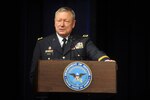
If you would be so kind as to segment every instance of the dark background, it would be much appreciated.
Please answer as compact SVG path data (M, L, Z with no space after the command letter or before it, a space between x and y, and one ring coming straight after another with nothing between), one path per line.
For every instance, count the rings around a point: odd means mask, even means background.
M148 40L150 39L148 35L149 29L147 32L148 16L149 11L148 9L147 2L134 0L74 0L21 0L17 2L17 9L14 9L17 11L16 18L19 23L11 24L17 26L17 30L15 30L17 35L17 41L18 48L16 49L17 53L17 81L15 85L17 90L16 95L18 100L30 100L31 94L30 90L29 77L29 73L32 56L33 51L36 41L38 37L44 37L50 34L54 33L54 29L53 22L54 13L59 7L64 6L68 6L74 9L76 16L77 23L74 32L81 34L85 33L90 35L92 39L99 48L107 53L110 57L112 59L116 60L118 65L117 79L117 93L115 97L112 97L112 100L127 100L136 99L145 100L144 98L149 96L148 92L150 91L150 81L149 83L150 77L150 51L149 49L150 45ZM84 100L84 95L80 97ZM16 13L11 13L11 9L10 11L11 15Z

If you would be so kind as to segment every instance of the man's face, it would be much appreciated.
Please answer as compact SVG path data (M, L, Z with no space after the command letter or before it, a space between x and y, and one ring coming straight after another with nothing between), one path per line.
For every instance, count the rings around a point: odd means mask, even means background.
M69 12L58 12L55 16L55 28L56 32L61 36L64 37L68 36L71 32L75 25L75 20L73 18L71 13Z

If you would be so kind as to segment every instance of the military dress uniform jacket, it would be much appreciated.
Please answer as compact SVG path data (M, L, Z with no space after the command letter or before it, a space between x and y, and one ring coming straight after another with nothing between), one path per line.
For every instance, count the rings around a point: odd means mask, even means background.
M109 58L105 53L99 50L89 38L87 35L80 36L74 35L70 35L68 39L67 43L64 49L64 52L62 51L61 46L59 42L58 38L56 34L54 34L37 41L34 51L33 56L31 70L31 76L32 76L36 68L39 59L44 60L91 60L102 61Z

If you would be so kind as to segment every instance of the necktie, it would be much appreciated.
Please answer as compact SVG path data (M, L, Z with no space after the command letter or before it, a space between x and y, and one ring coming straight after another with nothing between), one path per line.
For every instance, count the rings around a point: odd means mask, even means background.
M67 42L66 38L63 38L62 42L63 40L62 50L63 52L66 44L66 40Z

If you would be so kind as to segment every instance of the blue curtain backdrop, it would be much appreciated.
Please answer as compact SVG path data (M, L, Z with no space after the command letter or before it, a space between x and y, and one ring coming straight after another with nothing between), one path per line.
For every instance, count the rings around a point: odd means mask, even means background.
M30 90L31 89L29 81L29 72L31 63L32 55L35 44L38 37L44 37L50 34L54 33L54 28L53 24L54 14L55 10L62 6L68 6L73 8L76 14L76 18L77 22L74 32L80 34L89 34L90 36L98 47L106 52L112 59L116 60L118 65L117 79L117 89L118 91L116 95L108 99L111 100L125 100L138 99L145 100L142 98L148 97L149 86L150 72L149 73L150 60L149 39L147 30L146 32L147 14L147 7L145 2L133 0L128 0L124 1L118 0L73 0L22 0L18 2L19 6L19 61L18 74L17 76L19 81L17 82L19 88L17 94L17 100L29 100L32 94ZM99 94L94 95L90 96L87 97L91 100L98 98ZM85 95L80 96L83 100Z

